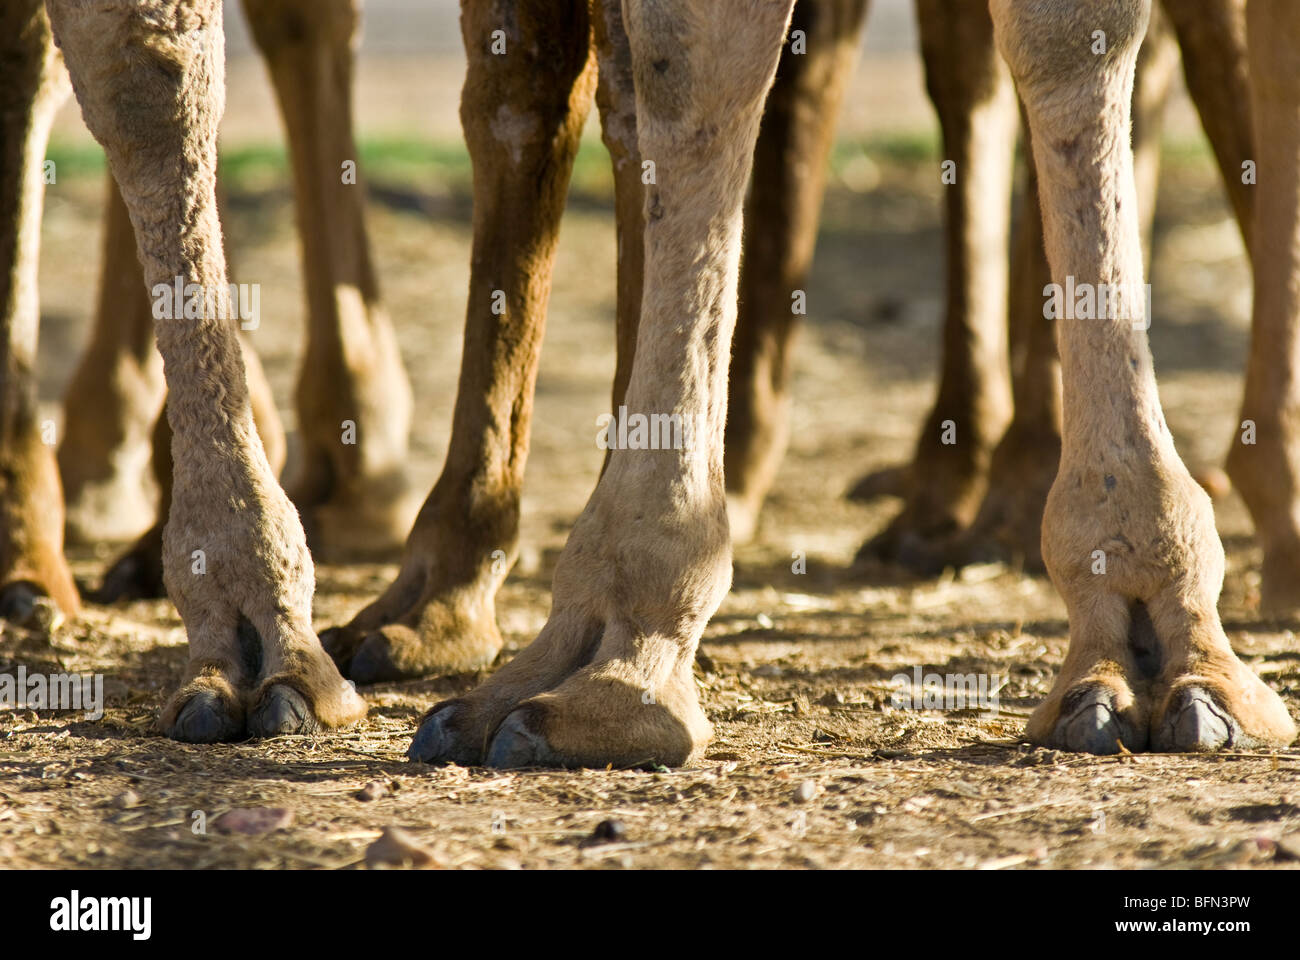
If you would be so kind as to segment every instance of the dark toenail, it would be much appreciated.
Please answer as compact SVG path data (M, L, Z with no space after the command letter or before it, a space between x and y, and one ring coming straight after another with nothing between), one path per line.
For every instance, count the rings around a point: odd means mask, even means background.
M182 708L173 725L170 736L179 741L193 743L211 743L231 740L237 737L239 730L236 722L230 714L221 698L211 691L200 691L191 697Z
M447 728L455 711L456 707L449 707L438 711L426 717L419 727L407 751L407 758L413 762L434 763L445 762L451 759L451 753L454 742L454 736Z
M490 746L485 761L486 766L500 768L510 768L562 766L557 755L551 750L544 737L530 729L524 711L516 710L507 717L498 728Z
M282 734L307 733L315 731L316 725L314 715L304 697L296 690L284 684L275 684L264 696L254 713L250 727L255 736L270 737Z

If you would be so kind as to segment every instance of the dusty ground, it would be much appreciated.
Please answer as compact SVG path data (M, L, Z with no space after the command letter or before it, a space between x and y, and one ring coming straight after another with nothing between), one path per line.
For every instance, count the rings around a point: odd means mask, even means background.
M477 679L462 677L369 688L367 723L344 735L208 747L176 745L151 731L154 715L183 670L184 634L169 602L97 608L47 638L0 625L0 668L104 673L108 710L98 723L62 714L0 711L0 863L22 866L181 867L358 867L382 827L402 826L443 866L803 867L1290 866L1272 842L1300 830L1300 751L1277 756L1091 758L1031 749L1018 742L1027 714L1046 692L1065 652L1065 613L1050 584L995 565L923 583L886 569L848 570L855 549L898 505L849 505L840 494L860 473L904 458L932 391L941 296L937 158L923 141L878 139L839 149L798 362L795 439L755 544L737 551L734 589L709 627L696 677L717 736L701 764L688 770L506 773L409 765L402 756L419 713ZM585 156L562 240L541 379L524 511L524 555L497 604L510 655L534 636L547 615L553 561L599 470L594 418L605 410L613 361L613 236L601 160ZM1153 279L1156 313L1152 333L1168 416L1183 455L1194 467L1219 462L1233 431L1249 309L1248 273L1206 157L1184 148L1168 158ZM418 401L411 472L425 488L436 475L447 440L466 291L469 234L465 173L455 142L373 170L373 244ZM291 207L282 167L248 156L231 182L228 233L237 279L262 283L262 325L254 337L283 404L290 395L303 324ZM74 163L48 194L43 265L43 395L52 413L84 336L95 284L100 180ZM1255 611L1259 559L1239 500L1218 506L1230 564L1222 609L1235 649L1300 711L1300 645L1285 625L1261 622ZM890 677L915 666L939 673L988 673L1006 677L999 715L892 709ZM318 567L318 625L342 621L384 586L392 566ZM292 823L256 837L223 834L211 824L225 810L252 807L288 808ZM93 581L111 549L75 553L77 575ZM615 843L585 842L603 820L622 822ZM357 797L366 784L384 785L377 800ZM792 573L793 553L806 554L807 573Z

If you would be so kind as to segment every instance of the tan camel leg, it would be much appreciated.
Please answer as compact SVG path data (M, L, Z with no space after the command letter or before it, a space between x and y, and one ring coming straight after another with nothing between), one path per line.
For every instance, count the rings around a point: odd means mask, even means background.
M732 541L745 542L753 536L763 501L774 480L788 441L792 348L800 317L794 313L794 290L805 290L817 234L830 149L846 82L857 60L868 0L797 0L791 20L790 36L801 30L803 49L796 53L791 41L784 45L775 80L765 106L755 153L753 180L745 212L746 232L740 279L739 310L733 344L725 448L725 470Z
M84 540L115 539L108 532L135 528L142 517L151 523L108 568L99 587L86 596L95 603L164 597L162 534L171 500L171 436L162 407L165 394L161 357L155 347L151 301L135 249L134 231L112 173L107 176L105 235L97 311L89 344L65 394L65 436L59 450L60 473L69 497L76 483L82 492L77 534ZM286 448L283 427L259 360L242 333L240 337L255 422L269 461L277 476L283 466ZM157 505L143 498L150 486L139 473L150 466ZM131 528L123 527L119 509L133 520ZM223 206L221 183L217 182L218 207ZM74 529L71 502L66 529ZM132 515L131 503L146 505Z
M57 456L67 504L66 533L75 542L123 541L139 535L155 518L156 492L149 483L150 436L162 410L165 391L161 359L154 346L151 303L134 250L134 237L127 211L112 177L108 174L98 300L90 341L64 394L65 427Z
M935 574L946 566L958 567L971 562L1008 561L1034 573L1042 572L1041 533L1043 510L1060 461L1060 371L1053 321L1043 319L1044 288L1052 281L1044 250L1037 180L1026 128L1026 182L1017 213L1011 269L1010 331L1014 409L1012 421L992 455L988 489L974 522L950 541L937 543L925 569ZM1134 81L1132 138L1143 248L1149 259L1158 184L1163 120L1178 60L1173 34L1157 7L1139 52Z
M1129 290L1133 317L1062 320L1059 326L1063 390L1063 442L1060 469L1046 504L1042 542L1045 565L1067 605L1071 642L1057 683L1028 723L1027 735L1036 742L1096 753L1116 752L1120 741L1129 749L1192 750L1289 743L1297 731L1280 699L1235 657L1215 610L1225 564L1209 501L1178 458L1160 407L1145 329L1141 238L1129 132L1134 64L1150 11L1146 0L991 0L996 34L1027 109L1038 173L1047 253L1055 283L1107 284L1109 290ZM1091 52L1096 30L1105 34L1106 53Z
M917 8L928 89L942 125L944 160L954 162L955 183L945 186L946 300L939 390L915 447L904 508L888 527L863 547L863 555L909 563L928 551L929 542L950 536L972 522L984 493L991 454L1011 415L1006 330L1007 288L1006 253L1016 116L1014 94L993 45L991 24L984 5L963 0L918 0Z
M86 597L93 602L105 604L128 600L160 598L166 596L163 566L163 535L171 504L173 469L171 458L172 432L165 413L158 416L153 427L150 446L153 477L160 495L154 523L111 564L98 588ZM269 384L256 353L242 335L240 341L247 379L254 422L273 473L279 475L286 457L286 440ZM143 289L143 276L138 276L138 281Z
M227 279L215 199L216 135L223 104L224 61L221 6L214 0L96 0L48 0L47 7L88 127L103 146L133 223L147 286L192 283L216 302L193 316L156 320L155 331L168 385L167 415L173 430L173 499L163 543L166 584L190 637L190 661L185 682L162 712L161 725L175 739L207 741L347 725L365 714L365 705L320 647L310 625L313 567L295 510L277 484L254 426L235 320L229 318Z
M764 96L771 82L793 0L733 0L719 17L716 0L625 1L631 47L641 156L656 163L657 179L646 197L645 288L634 368L625 399L630 412L679 414L699 424L691 449L616 450L572 534L555 573L553 614L537 639L474 692L436 707L417 734L409 755L423 761L487 762L494 766L679 764L698 754L711 732L699 705L691 669L700 634L730 584L730 553L722 465L729 349L735 318L743 203Z
M1300 64L1300 6L1276 0L1251 0L1247 10L1251 81L1251 107L1259 133L1253 153L1257 166L1257 196L1254 206L1254 311L1245 389L1239 422L1253 427L1240 429L1229 452L1228 471L1250 510L1264 552L1260 603L1266 613L1291 616L1300 611L1300 382L1300 212Z
M23 624L48 626L62 614L79 614L79 596L63 556L63 500L54 454L52 432L39 423L35 373L39 320L37 273L43 190L43 160L53 115L67 93L67 80L52 43L45 13L37 0L12 0L0 8L0 617Z
M251 29L268 67L288 134L308 313L308 336L295 394L301 447L285 485L303 518L311 548L318 559L339 560L396 556L409 531L419 502L405 474L412 398L392 326L382 306L366 233L364 187L358 175L345 182L345 162L357 163L351 101L354 50L360 21L360 0L243 0Z
M474 239L463 357L449 449L443 471L417 517L395 583L345 627L329 631L324 643L345 671L359 683L474 670L491 664L503 644L495 620L494 597L517 555L519 507L535 384L559 225L573 160L596 83L586 0L513 0L504 7L466 1L462 8L462 27L469 63L460 112L474 169ZM505 53L493 53L493 31L505 30Z

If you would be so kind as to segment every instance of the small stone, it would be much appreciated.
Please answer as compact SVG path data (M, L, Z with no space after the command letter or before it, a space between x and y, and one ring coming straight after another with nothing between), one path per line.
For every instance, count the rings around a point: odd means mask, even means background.
M235 808L219 816L212 821L212 827L221 833L228 834L258 835L289 827L293 823L294 817L293 812L286 808Z
M139 805L141 801L139 797L134 791L128 789L115 797L112 802L116 808L125 810L133 808Z
M390 789L384 784L379 782L370 782L359 791L355 795L358 800L365 802L375 801L387 795Z
M761 628L767 630L773 629L774 623L768 615L764 613L760 613L755 617L756 621Z
M597 824L591 835L590 840L599 843L623 842L626 837L626 829L622 821L614 819L606 819Z
M803 781L796 789L794 793L794 798L797 803L807 803L814 799L818 792L817 785L811 781Z
M385 827L380 837L367 848L365 856L367 867L371 869L389 867L407 867L424 868L436 866L434 855L416 841L409 834L397 827Z

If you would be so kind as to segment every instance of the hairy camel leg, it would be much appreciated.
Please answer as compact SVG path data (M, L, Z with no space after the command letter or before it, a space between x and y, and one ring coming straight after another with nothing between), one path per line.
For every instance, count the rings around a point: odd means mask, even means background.
M1258 167L1253 229L1254 299L1251 341L1240 420L1243 425L1229 453L1227 470L1251 512L1264 552L1260 604L1266 613L1285 617L1300 614L1300 178L1300 28L1300 6L1275 0L1251 0L1246 11L1251 80L1251 107L1258 132L1253 155ZM1247 420L1253 427L1253 443L1247 441Z
M1046 568L1068 606L1070 645L1058 681L1028 724L1027 735L1036 742L1101 754L1127 749L1198 750L1291 742L1297 731L1280 699L1235 656L1220 623L1215 603L1223 580L1224 558L1208 496L1194 482L1177 455L1161 409L1144 325L1143 256L1129 132L1134 65L1149 13L1149 0L992 0L996 35L1025 103L1038 172L1047 253L1055 281L1106 285L1111 291L1128 291L1123 318L1061 319L1058 334L1062 362L1063 440L1060 468L1045 510L1042 544ZM1107 52L1094 55L1088 41L1098 29L1106 34Z
M235 319L230 320L226 269L215 197L216 135L223 104L224 58L221 7L217 0L96 0L48 0L47 8L88 127L103 146L133 223L147 287L181 281L198 285L213 301L199 318L157 319L155 331L168 385L167 415L173 431L173 498L163 542L166 587L186 627L191 649L186 680L164 709L159 725L174 739L208 741L348 725L364 715L365 705L321 648L310 626L313 566L295 510L277 484L254 425Z
M152 427L161 414L165 392L161 359L154 345L151 303L135 253L134 237L126 208L111 174L106 177L106 196L98 300L90 340L64 394L65 427L57 455L67 506L65 525L70 542L124 541L140 534L152 521L156 512L154 494L148 483Z
M450 443L443 471L415 521L396 580L346 626L329 631L324 643L346 673L359 683L474 670L490 665L503 645L495 620L495 595L517 556L520 494L527 452L534 391L558 231L574 157L596 83L586 0L512 0L503 7L467 1L462 5L462 27L469 63L460 112L474 169L474 237L463 355ZM504 53L493 53L493 31L506 30Z
M974 562L1008 560L1033 573L1042 572L1041 535L1043 509L1059 463L1061 441L1060 376L1054 321L1043 317L1044 289L1052 281L1044 250L1037 176L1028 129L1024 129L1026 180L1018 208L1013 242L1009 322L1012 362L1013 420L992 454L987 491L974 523L951 540L936 545L927 572ZM1149 259L1157 193L1163 119L1177 63L1176 46L1169 26L1154 7L1152 20L1139 51L1134 80L1132 137L1142 243Z
M156 376L158 402L146 424L144 464L149 465L158 497L156 509L151 503L152 523L110 564L98 588L85 595L92 602L106 604L122 600L164 597L162 540L171 500L171 433L161 404L165 397L161 358L155 346L152 313L153 307L135 249L133 228L112 173L107 176L109 197L98 309L91 343L65 396L67 428L59 453L62 476L66 479L71 471L117 478L93 487L94 504L112 511L114 504L102 495L123 484L134 483L138 492L142 483L135 470L138 420L146 415ZM268 382L254 350L242 332L240 337L255 424L273 470L278 476L285 459L285 436ZM220 179L217 186L219 212L224 202ZM73 432L85 422L95 429Z
M950 536L971 523L985 491L991 454L1011 415L1006 329L1007 291L1006 253L1016 116L1014 94L993 44L991 23L985 5L961 0L918 0L917 9L928 90L942 127L944 157L955 180L945 186L946 298L939 391L918 439L908 477L905 505L887 528L863 546L862 555L909 563L928 553L928 543Z
M171 457L172 432L165 413L160 413L153 427L151 441L151 460L153 476L159 492L159 501L154 522L109 566L99 587L86 597L93 602L105 604L128 600L160 598L166 596L163 565L163 535L171 504L173 469ZM241 335L240 340L250 396L253 420L273 473L278 476L285 463L286 443L282 424L260 361L246 338ZM138 281L143 289L143 277L139 276Z
M745 542L753 537L764 498L772 485L788 442L792 354L799 318L795 312L794 291L804 289L815 246L830 150L846 83L857 60L868 0L797 0L788 33L802 32L799 50L787 39L764 110L755 153L753 178L745 213L746 231L740 276L739 310L733 344L725 445L725 472L732 541Z
M485 762L494 766L680 764L697 755L712 734L695 689L692 666L699 636L730 584L730 550L723 475L723 440L730 345L735 319L743 207L764 96L773 76L793 0L736 0L719 17L715 0L624 0L635 82L640 155L656 163L657 177L646 198L645 283L635 362L625 401L630 412L678 414L698 425L691 449L615 450L556 567L552 616L536 640L471 694L440 704L426 717L409 751L414 760Z
M252 32L268 68L288 134L308 314L307 341L295 393L300 447L285 486L302 516L311 550L319 560L344 560L397 555L408 533L419 503L406 475L412 396L393 329L381 302L365 224L365 188L357 171L351 101L354 51L360 20L360 0L243 0Z
M53 448L44 441L50 438L39 420L35 371L39 322L37 274L43 190L43 159L54 112L67 94L67 83L42 5L34 0L15 0L0 7L0 617L22 623L49 625L62 614L79 614L79 595L63 556L63 499Z

